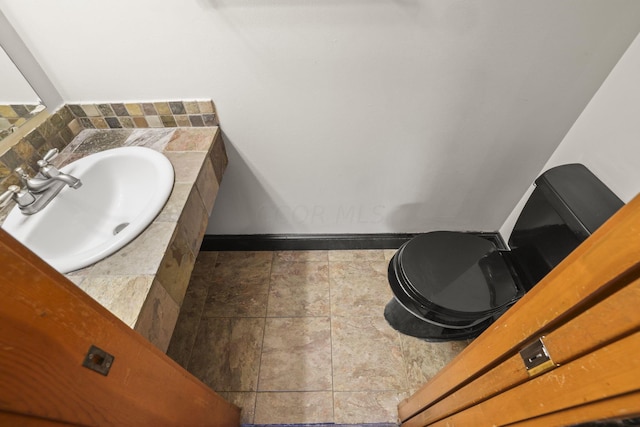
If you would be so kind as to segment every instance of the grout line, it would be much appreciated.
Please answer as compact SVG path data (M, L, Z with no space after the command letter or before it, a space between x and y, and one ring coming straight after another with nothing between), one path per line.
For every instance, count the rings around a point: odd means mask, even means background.
M267 319L269 299L270 292L271 288L273 267L275 260L275 253L271 251L271 262L269 272L269 280L267 290L267 304L265 308L264 325L263 329L262 340L260 348L260 359L258 365L258 369L256 383L256 397L254 401L253 416L252 422L255 422L255 418L257 409L257 405L258 395L260 388L260 375L262 367L264 350L264 346L267 324Z
M202 315L202 318L211 319L260 319L271 318L273 317L261 316L208 316Z
M332 391L329 389L315 389L303 390L289 389L285 389L283 390L264 390L257 392L260 393L328 393ZM394 391L392 390L382 390L385 391ZM375 390L373 391L377 391L379 390Z
M329 290L328 294L329 302L329 314L330 336L330 349L331 371L331 381L332 403L332 421L336 422L335 421L336 416L335 405L335 395L334 364L334 360L333 356L334 352L333 337L333 316L332 295L331 291L332 287L331 270L331 263L329 259L329 254L327 250L327 261L328 280Z
M194 337L189 349L188 356L186 359L185 367L184 365L185 370L189 371L189 367L190 365L194 347L198 337L198 333L200 329L201 323L203 318L202 315L204 311L204 305L203 303L203 308L200 312L199 319L194 331ZM205 301L206 303L206 299L205 297Z
M397 339L400 344L401 355L403 368L405 375L405 389L402 391L395 390L398 394L403 393L409 393L411 387L409 379L409 368L406 356L405 346L404 341L398 332L396 330Z

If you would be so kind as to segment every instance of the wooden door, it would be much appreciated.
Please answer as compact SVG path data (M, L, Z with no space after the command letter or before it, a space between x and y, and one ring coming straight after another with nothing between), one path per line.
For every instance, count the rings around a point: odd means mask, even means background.
M616 214L446 367L412 396L399 404L399 416L404 427L425 426L562 426L603 419L640 417L640 195ZM537 358L520 354L522 350L539 340L543 343L551 359L542 368L527 370L524 360Z
M174 425L205 426L239 426L239 409L224 400L122 322L5 232L0 231L0 425L23 426L73 425L96 426L170 426ZM109 371L106 375L82 366L90 352L88 364ZM107 356L96 350L89 351L93 345L115 357L111 362Z

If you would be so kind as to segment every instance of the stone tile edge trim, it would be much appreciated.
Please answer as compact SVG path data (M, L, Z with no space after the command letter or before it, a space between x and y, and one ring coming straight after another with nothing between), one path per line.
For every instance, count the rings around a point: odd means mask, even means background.
M219 122L213 102L209 101L173 101L151 102L117 103L85 104L72 104L67 106L84 129L101 129L140 128L185 127L203 127L218 126Z
M67 104L58 109L41 124L27 134L11 148L0 156L0 193L11 185L20 185L19 179L13 171L16 167L21 167L29 174L34 176L37 171L37 162L51 149L56 148L61 151L83 130L88 129L156 128L169 127L203 127L218 126L219 122L215 106L212 100L197 101L176 101L86 104ZM7 208L0 210L0 219L7 215Z

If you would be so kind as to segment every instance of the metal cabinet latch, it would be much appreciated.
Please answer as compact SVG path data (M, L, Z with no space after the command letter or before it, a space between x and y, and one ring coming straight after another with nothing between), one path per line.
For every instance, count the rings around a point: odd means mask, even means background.
M84 360L82 365L87 368L106 376L109 372L114 360L114 356L99 348L92 344Z
M520 351L520 355L523 360L530 378L552 369L558 366L552 359L541 337L537 340Z

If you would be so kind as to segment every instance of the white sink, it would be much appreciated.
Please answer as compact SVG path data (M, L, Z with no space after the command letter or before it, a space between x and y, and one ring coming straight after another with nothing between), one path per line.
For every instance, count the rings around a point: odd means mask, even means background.
M81 179L83 185L77 189L66 187L42 211L30 216L23 215L17 206L10 213L2 226L5 230L60 272L65 273L90 265L112 254L127 244L143 231L154 219L167 201L174 183L174 172L170 161L159 152L143 147L122 147L90 155L66 166L60 171Z

